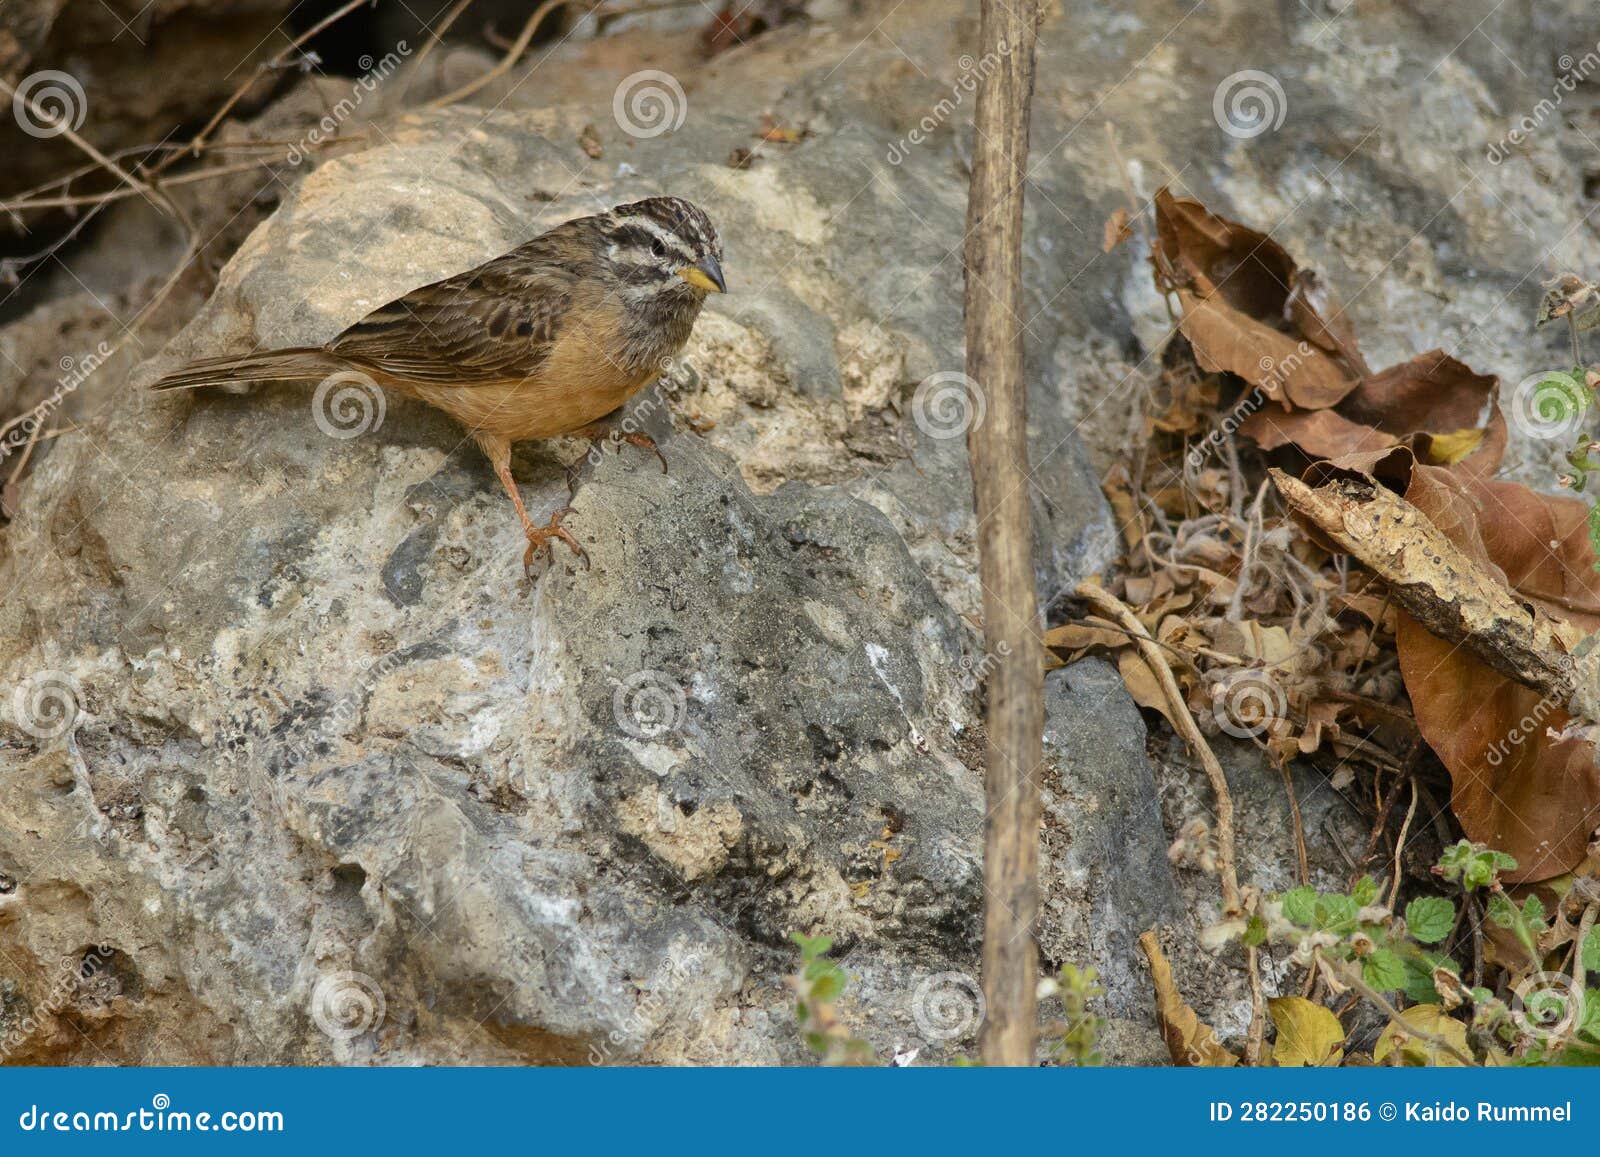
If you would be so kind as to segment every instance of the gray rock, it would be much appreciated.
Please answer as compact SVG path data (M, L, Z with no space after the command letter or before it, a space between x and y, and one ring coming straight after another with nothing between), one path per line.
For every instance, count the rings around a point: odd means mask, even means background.
M1110 1054L1122 1061L1160 1060L1162 1044L1149 1028L1150 991L1136 943L1140 932L1181 921L1186 913L1168 857L1155 774L1146 752L1146 727L1113 664L1091 656L1048 676L1045 685L1047 755L1053 759L1054 777L1046 779L1044 844L1048 869L1042 947L1050 962L1096 966L1106 991L1105 1012L1126 1039L1113 1044Z
M924 383L961 370L960 261L970 100L957 94L972 22L915 0L890 15L779 31L706 67L672 37L569 41L541 65L536 86L514 74L482 93L484 107L371 120L371 148L229 186L213 230L265 195L284 203L236 252L185 331L128 377L133 344L73 393L69 431L40 449L0 543L0 794L0 1038L11 1060L148 1063L766 1062L803 1060L781 981L796 959L788 931L829 932L853 981L840 1011L885 1057L900 1044L933 1061L974 1050L982 801L974 528L959 407L930 407ZM1100 122L1113 122L1139 194L1165 182L1273 231L1343 291L1376 365L1440 343L1511 379L1530 352L1519 296L1544 253L1581 269L1600 265L1581 204L1582 171L1556 123L1501 166L1468 163L1538 96L1545 47L1579 42L1579 5L1552 6L1531 23L1506 8L1364 4L1330 15L1233 3L1191 18L1153 0L1116 8L1072 1L1044 31L1033 135L1026 267L1037 570L1046 599L1111 562L1118 540L1094 479L1123 452L1167 322L1137 241L1100 254L1100 224L1125 198ZM345 439L303 389L172 399L130 389L192 355L321 341L392 295L481 261L562 218L665 189L695 198L723 229L733 290L703 316L682 366L634 412L663 442L672 473L631 450L582 469L571 524L594 560L586 572L565 555L533 586L520 576L521 534L481 456L446 419L397 399ZM1243 975L1198 942L1217 909L1214 877L1166 863L1167 840L1207 806L1204 779L1170 746L1151 770L1139 716L1104 664L1085 663L1050 678L1051 811L1039 935L1048 962L1094 963L1106 979L1112 1060L1160 1060L1131 937L1159 925L1186 994L1226 1037L1242 1032ZM53 388L53 332L91 348L108 327L95 301L136 302L174 244L134 202L116 212L67 273L39 279L42 308L6 329L0 398L29 404ZM1225 750L1241 815L1246 879L1276 889L1296 859L1281 778L1241 748ZM608 118L622 54L641 43L682 57L689 111L677 133L634 139ZM1287 95L1287 124L1249 142L1225 134L1210 112L1216 87L1238 69L1271 66ZM1299 779L1313 875L1337 879L1341 801ZM522 447L514 465L536 514L565 503L568 444ZM730 170L766 111L812 135ZM323 104L302 86L256 134L291 141ZM606 155L589 159L575 140L593 122ZM66 721L26 705L56 690ZM104 964L90 983L74 979L90 951Z

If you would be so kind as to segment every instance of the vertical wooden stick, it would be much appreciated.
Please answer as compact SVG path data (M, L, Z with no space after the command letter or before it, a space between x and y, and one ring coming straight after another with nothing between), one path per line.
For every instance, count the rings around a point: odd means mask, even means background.
M1035 1060L1037 953L1032 927L1037 908L1037 869L1040 811L1037 772L1042 756L1042 655L1038 637L1026 437L1026 387L1021 326L1023 200L1033 79L1037 0L982 0L975 148L969 196L965 261L966 371L983 402L983 418L968 433L978 527L986 645L992 673L988 683L983 978L987 1015L981 1034L981 1057L987 1066L1029 1066Z

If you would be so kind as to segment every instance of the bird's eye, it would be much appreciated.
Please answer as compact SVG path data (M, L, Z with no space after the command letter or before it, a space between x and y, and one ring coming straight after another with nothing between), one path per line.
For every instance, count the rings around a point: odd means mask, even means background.
M653 238L651 242L651 253L658 258L666 257L666 247L662 241L658 238Z

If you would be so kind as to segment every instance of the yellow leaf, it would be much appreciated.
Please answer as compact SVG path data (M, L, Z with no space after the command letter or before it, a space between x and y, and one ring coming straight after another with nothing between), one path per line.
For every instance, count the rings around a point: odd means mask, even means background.
M1391 1053L1398 1049L1401 1063L1406 1066L1462 1067L1463 1062L1435 1043L1409 1034L1399 1026L1391 1022L1381 1035L1374 1050L1374 1060L1383 1065ZM1465 1026L1461 1021L1450 1018L1442 1007L1436 1004L1422 1004L1407 1008L1400 1013L1401 1019L1407 1026L1443 1039L1463 1054L1470 1055Z
M1275 1063L1281 1067L1318 1067L1338 1065L1343 1055L1341 1046L1346 1035L1337 1017L1322 1005L1298 996L1288 996L1268 1000L1269 1013L1278 1033L1273 1054Z
M1450 466L1460 462L1476 450L1484 439L1485 431L1479 428L1467 428L1446 433L1430 434L1427 453L1431 462L1438 465Z

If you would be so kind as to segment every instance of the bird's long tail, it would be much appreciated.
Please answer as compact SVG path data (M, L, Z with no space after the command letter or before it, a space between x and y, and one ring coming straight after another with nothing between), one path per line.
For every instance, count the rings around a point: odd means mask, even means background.
M172 390L255 382L309 380L322 378L349 366L340 359L314 348L299 348L204 359L190 364L161 378L149 387L153 390Z

